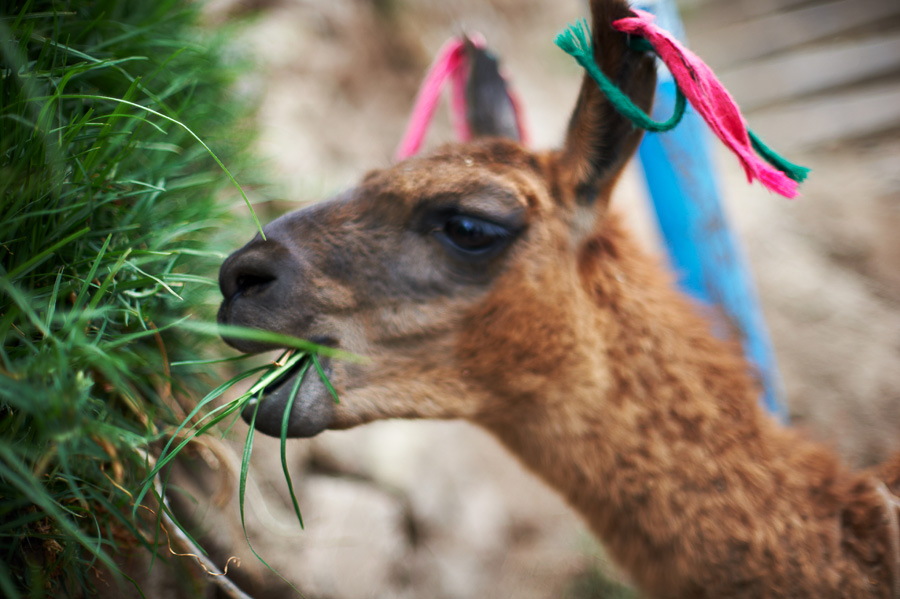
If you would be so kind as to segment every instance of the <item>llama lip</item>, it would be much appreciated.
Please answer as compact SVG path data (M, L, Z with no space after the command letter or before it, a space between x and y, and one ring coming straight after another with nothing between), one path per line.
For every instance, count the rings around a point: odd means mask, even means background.
M303 376L290 409L287 430L287 437L308 437L317 434L329 426L332 420L334 411L334 403L328 390L309 358L299 361L266 388L260 399L255 399L242 411L242 418L250 424L256 411L255 428L264 434L276 437L281 437L285 410L288 406L299 376ZM326 358L319 358L320 364L327 378L333 376L330 361Z

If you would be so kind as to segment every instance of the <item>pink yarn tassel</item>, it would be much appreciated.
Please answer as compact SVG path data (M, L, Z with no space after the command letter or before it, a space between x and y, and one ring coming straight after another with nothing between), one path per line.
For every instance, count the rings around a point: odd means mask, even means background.
M464 61L465 54L464 47L464 42L458 39L452 39L444 44L428 71L418 93L410 119L395 156L396 160L402 160L416 154L420 149L440 98L444 83L457 71L461 71L460 67Z
M467 113L466 87L468 76L468 59L465 48L465 37L451 39L443 45L428 71L419 91L405 132L395 155L396 160L403 160L416 154L421 148L428 128L431 122L445 84L448 80L451 85L450 107L451 119L456 136L461 141L469 141L472 136L468 123ZM526 131L521 118L521 103L512 90L507 89L516 115L517 126L522 144L527 143ZM469 37L469 41L476 47L482 49L486 47L486 42L483 36L476 34Z
M683 46L668 32L653 24L653 15L644 11L633 9L636 16L617 20L611 24L619 31L647 39L670 71L687 99L703 118L719 139L736 154L742 165L749 181L758 180L767 188L788 198L798 196L798 183L760 159L753 150L745 121L733 99L711 70L699 57Z

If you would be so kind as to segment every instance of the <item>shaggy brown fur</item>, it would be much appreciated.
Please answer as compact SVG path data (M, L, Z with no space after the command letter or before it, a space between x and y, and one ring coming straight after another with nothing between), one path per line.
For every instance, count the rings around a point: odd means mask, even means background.
M896 492L900 491L900 455L873 472L850 473L831 452L775 425L757 406L758 392L737 349L711 336L709 327L656 263L637 246L608 209L609 194L641 135L613 111L592 82L585 80L562 151L532 154L514 142L492 137L457 145L368 174L357 187L336 198L280 218L223 264L221 321L293 334L370 357L366 364L331 361L325 365L342 401L337 406L314 375L303 381L290 420L289 434L308 437L328 428L347 428L381 418L465 418L491 431L532 470L560 491L587 520L614 557L650 597L896 597L900 574ZM650 106L654 81L653 60L627 48L625 37L608 27L611 20L629 13L624 1L592 1L597 62L640 104ZM278 435L289 383L271 392L260 406L257 425L263 432ZM245 341L228 340L247 352L265 348Z

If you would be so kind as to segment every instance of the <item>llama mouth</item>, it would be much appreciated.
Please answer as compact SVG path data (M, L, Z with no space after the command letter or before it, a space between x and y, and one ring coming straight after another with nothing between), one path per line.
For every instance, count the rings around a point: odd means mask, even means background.
M304 357L266 387L260 399L254 398L242 412L243 419L250 424L256 413L255 428L264 434L281 438L285 412L290 407L286 432L288 437L312 437L329 426L333 418L334 404L331 394L311 361L311 357ZM328 378L333 375L330 360L326 358L318 358L324 374ZM296 394L291 401L296 389Z
M292 389L298 375L303 374L311 368L312 368L311 359L308 355L305 355L292 366L284 372L275 380L264 388L261 399L265 400L270 396L280 391L287 383L291 383L291 389Z

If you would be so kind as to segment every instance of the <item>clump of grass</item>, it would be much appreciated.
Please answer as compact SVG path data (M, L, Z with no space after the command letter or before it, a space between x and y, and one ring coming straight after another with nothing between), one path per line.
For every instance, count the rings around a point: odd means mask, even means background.
M240 163L235 140L245 143L249 135L237 127L238 108L226 100L235 72L223 64L221 45L196 28L196 4L174 0L96 0L89 2L39 0L0 7L0 339L0 595L10 597L92 593L96 571L120 572L117 562L129 549L158 550L133 508L146 474L146 451L185 417L179 399L202 394L203 372L182 379L171 376L170 363L203 360L203 338L176 325L190 316L209 319L216 294L214 275L223 254L210 249L229 227L217 197L236 193L221 165Z
M200 435L213 430L230 420L222 433L226 435L241 414L251 413L241 464L239 486L239 506L241 523L248 546L258 560L283 580L301 596L299 590L279 572L270 566L254 548L246 528L245 511L245 496L255 432L256 417L260 403L264 401L266 389L288 375L295 374L295 379L285 407L282 421L280 453L281 463L293 508L299 524L303 528L302 516L288 466L286 449L289 418L302 382L312 368L332 394L335 402L339 402L338 395L328 380L317 356L322 353L339 357L354 358L331 348L317 346L300 339L288 338L280 334L231 326L226 328L230 336L238 336L299 348L286 350L273 362L247 369L209 392L184 419L171 436L145 480L135 507L147 493L155 492L163 509L157 514L160 520L166 517L179 528L193 546L202 551L199 546L180 525L165 503L166 482L163 476L166 466L171 462ZM248 390L234 398L205 412L214 402L240 382L257 374L257 380ZM202 361L202 363L216 363L243 359L244 357ZM197 362L175 363L173 366L193 365Z
M256 414L268 388L290 375L294 375L294 382L283 412L280 440L280 459L285 479L299 525L303 529L303 520L287 462L287 436L290 414L304 378L313 370L331 394L335 402L339 403L338 394L329 381L319 361L320 355L357 361L359 357L339 350L314 344L304 340L273 332L229 325L212 326L199 323L188 323L184 327L202 334L219 335L248 339L288 348L275 361L246 369L227 381L219 385L202 398L174 431L147 475L135 504L135 511L146 493L156 493L163 510L158 515L160 521L165 513L174 524L180 527L175 516L165 505L166 482L163 476L166 467L200 435L219 429L223 436L228 433L240 415L251 413L241 464L239 486L239 506L241 523L248 546L260 561L299 593L294 585L272 567L256 551L246 530L244 506L246 486L255 433ZM216 401L239 383L254 376L258 379L248 390L224 403L216 405ZM173 367L212 364L242 360L251 356L239 356L235 358L216 359L173 363ZM181 528L192 544L199 548L198 544Z

